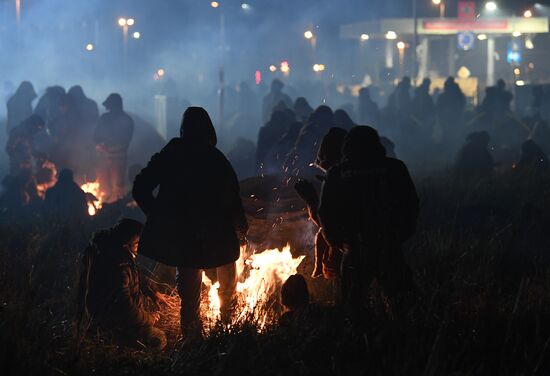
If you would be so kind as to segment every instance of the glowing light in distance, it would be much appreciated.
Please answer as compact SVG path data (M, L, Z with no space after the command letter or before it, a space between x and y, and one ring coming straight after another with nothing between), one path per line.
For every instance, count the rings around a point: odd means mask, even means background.
M485 9L490 12L492 12L496 11L498 7L496 3L497 2L492 1L488 1L485 5Z
M528 66L530 69L534 69L535 66L534 63L533 64L532 62L528 64Z
M441 0L432 0L432 3L435 5L439 5L441 4Z
M406 46L404 42L400 41L397 43L397 47L400 51L401 50L405 49Z
M515 82L516 86L524 86L525 84L526 83L522 80L518 80Z
M290 67L288 61L287 62L286 60L281 62L280 67L281 72L285 74L288 74L290 70Z
M368 34L367 34L364 33L360 35L360 39L363 41L369 40L369 38L370 38Z
M241 6L242 9L245 10L250 10L251 8L251 6L250 5L246 3L242 3Z
M86 50L89 51L93 51L94 49L94 45L92 43L88 43L85 47Z
M314 64L313 66L313 70L316 72L321 72L325 70L325 65L323 64Z
M513 69L515 70L513 71L516 76L519 76L521 74L521 70L517 67Z
M525 41L525 45L526 49L530 49L528 50L534 49L534 44L531 37L527 37Z
M314 36L312 31L308 30L304 32L304 37L307 39L312 39L313 37Z
M218 4L220 3L216 1L212 1L210 4L212 8L218 8L220 4Z
M487 39L487 35L485 34L479 34L477 37L478 40L482 41Z
M269 69L271 72L275 72L277 71L277 67L275 65L271 65L270 64Z
M134 39L139 39L141 36L140 32L137 32L137 31L132 34L132 35Z
M262 78L260 70L256 70L255 73L255 83L256 85L260 85L261 81L262 83Z
M512 34L513 37L518 37L522 35L522 33L518 31L514 31Z
M532 11L528 9L529 10L526 10L523 14L524 17L527 18L531 18L533 15Z
M135 21L133 18L129 18L128 20L127 18L127 25L130 26L134 25Z
M165 70L163 68L159 68L156 73L159 77L163 77L165 74Z
M392 31L388 31L385 35L385 38L389 40L394 40L398 37L397 36L396 32Z
M119 26L121 26L122 27L127 25L127 20L124 18L119 18L118 21Z

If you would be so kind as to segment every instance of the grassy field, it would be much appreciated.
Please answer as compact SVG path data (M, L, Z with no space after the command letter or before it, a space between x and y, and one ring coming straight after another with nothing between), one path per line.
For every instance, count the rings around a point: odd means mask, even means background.
M214 328L204 342L185 345L173 338L167 350L159 354L144 349L120 347L95 333L82 337L76 327L76 296L81 253L88 240L91 229L72 229L38 218L32 223L4 222L0 227L0 356L2 374L81 375L145 374L228 375L347 375L351 374L398 375L496 374L503 375L550 375L550 255L548 230L550 226L549 183L545 180L533 180L507 175L465 188L445 178L425 180L417 184L421 202L421 214L417 235L403 247L407 260L413 268L421 296L406 316L396 319L387 312L383 293L374 285L371 291L371 313L364 333L358 332L337 308L320 301L307 314L286 325L271 325L260 333L249 323L232 329ZM314 290L323 289L323 283L315 282ZM315 297L327 295L321 291L312 291ZM326 290L332 288L330 283L324 283Z

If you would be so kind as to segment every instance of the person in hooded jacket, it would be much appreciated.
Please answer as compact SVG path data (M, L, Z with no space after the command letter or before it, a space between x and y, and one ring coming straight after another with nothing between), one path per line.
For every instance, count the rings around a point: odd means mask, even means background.
M324 236L318 215L319 195L315 186L311 181L304 179L300 179L295 185L295 189L302 199L306 202L310 218L319 228L315 238L315 256L314 269L312 273L313 279L322 276L328 279L335 278L338 274L340 255L340 251L331 247L327 242ZM323 174L319 179L324 179L327 171L332 167L340 163L342 156L342 147L347 131L342 128L335 127L330 129L323 139L319 148L315 164L320 169Z
M221 300L222 319L228 320L232 312L237 279L236 262L240 254L240 245L245 243L248 225L242 204L238 180L232 166L220 150L216 148L217 136L208 113L201 107L189 107L184 113L181 125L180 137L172 139L161 151L153 156L148 164L136 177L133 188L133 198L148 217L138 249L140 253L162 263L177 267L177 287L182 301L181 310L181 326L183 335L192 338L200 335L202 327L199 314L202 273L204 269L216 268L220 287L218 292ZM158 187L156 198L152 192Z
M8 134L15 127L32 115L33 111L32 106L32 102L37 96L33 86L29 81L23 81L17 89L15 94L8 99L7 104L7 130Z
M157 304L165 299L163 295L148 288L144 288L136 260L140 236L143 226L140 222L125 217L117 223L114 227L96 232L84 253L78 300L79 308L79 321L86 316L91 319L91 323L111 334L115 340L130 345L137 345L138 341L153 349L161 350L165 347L167 342L165 333L155 326L161 315L157 312L149 312L146 308L145 300L147 295Z
M343 305L350 309L355 318L360 320L368 304L366 292L375 277L390 300L396 313L402 313L414 290L414 284L411 271L405 262L401 250L401 244L412 236L415 232L418 213L418 198L414 184L404 163L394 158L387 158L377 132L373 128L366 126L358 126L349 131L345 138L342 150L343 157L342 162L330 169L322 189L320 204L318 212L326 239L331 246L344 251L341 269L341 297Z

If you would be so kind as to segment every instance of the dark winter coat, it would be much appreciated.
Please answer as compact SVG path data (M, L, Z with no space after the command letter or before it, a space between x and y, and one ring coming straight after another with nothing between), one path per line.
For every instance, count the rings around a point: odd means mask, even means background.
M144 307L144 297L140 288L140 278L137 265L134 258L129 249L117 243L108 230L102 231L95 235L90 245L86 250L84 260L85 267L82 279L83 293L87 310L96 323L107 328L136 328L153 325L154 320Z
M211 143L197 141L194 137L173 138L162 151L154 155L148 164L134 180L133 197L148 217L139 246L139 253L169 265L201 269L221 266L237 260L239 256L239 237L246 235L248 227L239 192L239 184L232 166L222 153ZM158 196L154 197L153 191L159 186Z
M354 242L360 236L367 243L395 247L413 235L415 231L418 212L418 199L414 185L406 167L400 160L385 157L381 157L376 160L362 162L358 161L345 161L329 170L322 192L319 214L326 237L332 245Z
M134 122L130 116L123 111L111 111L104 114L100 117L99 123L95 131L94 138L95 143L103 145L108 153L115 155L125 155L127 151L133 135L134 126Z

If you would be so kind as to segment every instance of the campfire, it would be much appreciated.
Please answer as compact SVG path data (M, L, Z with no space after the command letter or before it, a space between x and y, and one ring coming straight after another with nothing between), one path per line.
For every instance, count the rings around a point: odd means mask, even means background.
M105 198L105 192L101 191L100 184L97 180L93 182L89 182L82 184L80 188L85 192L92 195L93 199L88 200L88 215L93 216L101 209L103 202Z
M253 251L249 252L245 247L241 247L241 255L237 263L238 282L236 296L236 308L229 325L234 326L245 322L255 325L259 333L269 325L276 323L281 313L281 308L279 302L279 294L282 284L292 275L296 273L299 265L306 256L293 257L290 251L290 246L286 245L282 250L276 249L271 249L258 253ZM218 294L219 282L214 282L203 272L202 280L208 294L203 293L201 308L201 314L206 332L210 331L220 320L220 299ZM162 314L163 328L174 335L179 335L179 297L174 293L170 298L169 304Z

